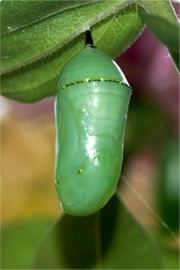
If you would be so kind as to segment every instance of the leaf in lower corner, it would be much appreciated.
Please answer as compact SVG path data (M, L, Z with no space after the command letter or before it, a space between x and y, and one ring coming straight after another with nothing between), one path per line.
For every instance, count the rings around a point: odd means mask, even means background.
M123 204L114 196L108 204L98 213L87 217L75 217L67 215L58 220L51 230L46 236L42 242L34 261L33 269L162 269L161 254L153 241L146 232L136 221L131 215Z
M23 221L14 222L14 223L3 224L1 230L1 269L28 269L31 262L38 243L41 237L46 230L52 222L51 218L48 219L36 220L35 219L31 220L31 219Z

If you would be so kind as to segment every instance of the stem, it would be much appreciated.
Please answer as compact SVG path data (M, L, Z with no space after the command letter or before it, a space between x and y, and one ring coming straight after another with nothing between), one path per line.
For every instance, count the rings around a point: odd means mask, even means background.
M91 32L90 30L86 30L85 33L86 38L85 43L85 45L89 45L91 47L95 48L92 37Z

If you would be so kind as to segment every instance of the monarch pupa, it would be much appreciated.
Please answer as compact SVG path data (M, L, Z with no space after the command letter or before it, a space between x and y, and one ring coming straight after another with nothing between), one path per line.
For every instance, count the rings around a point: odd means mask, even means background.
M66 64L60 75L55 101L56 135L56 157L55 182L57 193L64 211L72 215L81 216L89 215L97 211L104 206L116 190L121 170L123 151L123 144L124 132L131 90L122 72L115 62L109 57L94 47L90 31L86 30L86 46Z

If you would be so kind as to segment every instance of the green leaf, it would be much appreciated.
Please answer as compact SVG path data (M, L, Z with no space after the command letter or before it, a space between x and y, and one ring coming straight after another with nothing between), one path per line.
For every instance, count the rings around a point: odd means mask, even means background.
M157 38L161 40L168 49L170 54L172 57L177 68L179 67L179 40L178 42L179 33L178 28L179 30L179 21L175 13L171 3L169 0L155 0L151 1L143 0L138 0L138 2L144 10L145 12L142 13L142 15L148 25L152 31L157 37ZM173 49L171 48L172 44L173 42ZM168 46L171 45L170 47Z
M41 243L40 247L36 255L35 260L33 265L33 269L162 269L161 255L156 245L148 234L137 222L131 215L123 204L114 196L108 204L98 213L87 217L76 217L65 215L60 219L57 222L52 228Z
M179 29L178 25L173 24L160 16L153 15L151 14L143 13L143 16L146 22L152 31L157 37L160 41L166 45L171 55L174 60L175 64L179 63ZM179 65L176 66L179 68Z
M156 4L152 5L152 1L140 0L126 0L102 1L98 0L90 1L85 0L67 1L16 1L10 0L0 2L2 13L2 37L1 44L2 48L1 71L2 76L1 79L1 94L10 98L26 102L33 102L45 97L55 94L56 87L59 74L64 64L84 46L84 31L87 27L91 27L96 46L112 57L119 55L124 50L131 45L142 29L144 24L141 12L142 8L148 13L156 15L160 13L162 18L166 19L173 24L177 24L177 20L171 7L168 1L158 0Z
M38 60L45 57L61 48L70 40L75 36L77 32L80 33L83 24L89 23L93 20L97 20L97 16L103 12L107 12L110 8L110 4L95 3L89 7L89 2L85 1L81 1L81 6L79 2L74 6L73 2L68 3L69 8L60 13L56 12L53 16L46 16L46 18L42 20L39 19L37 22L32 24L23 26L19 28L15 31L10 31L10 34L5 36L2 40L2 50L3 54L2 63L2 74ZM43 2L42 8L44 8L44 3ZM46 4L45 9L48 9Z
M50 0L42 1L38 1L34 0L30 1L8 0L7 2L3 1L1 5L1 10L2 22L1 26L2 36L25 28L34 24L36 24L45 20L52 16L61 14L63 12L73 8L79 8L80 6L87 5L93 2L97 2L97 0L92 0L91 2L75 0L71 1L48 1ZM17 16L17 11L18 13L19 16Z
M108 1L95 3L90 7L86 5L76 9L71 9L63 13L59 16L55 15L43 21L28 27L20 31L16 31L9 35L7 39L5 38L2 48L4 60L2 63L2 71L5 72L2 78L2 93L8 97L26 102L32 102L55 93L56 86L59 74L64 64L84 46L84 34L82 33L87 26L93 25L92 28L95 44L104 51L112 56L117 55L134 40L143 26L143 22L135 6L122 9L122 5L126 0L119 1Z
M151 1L143 0L137 0L138 4L142 7L147 14L157 15L157 16L161 15L161 17L167 19L170 23L177 24L178 22L177 17L175 14L174 10L172 6L171 1L167 0L155 0Z
M32 220L20 221L15 223L3 224L1 230L1 269L29 269L29 266L32 261L33 255L37 247L37 245L41 237L48 227L52 221L51 219L47 220Z
M180 50L179 49L179 32L178 25L175 25L171 23L165 19L160 16L153 15L144 13L143 16L145 18L146 22L151 29L158 38L168 47L176 51Z
M179 51L176 51L169 49L169 52L172 58L177 69L178 70L180 70L180 60Z

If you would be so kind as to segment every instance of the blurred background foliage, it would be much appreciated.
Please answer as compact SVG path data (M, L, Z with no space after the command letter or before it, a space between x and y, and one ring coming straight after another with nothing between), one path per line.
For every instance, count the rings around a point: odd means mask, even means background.
M178 255L179 239L179 157L178 153L179 144L178 140L179 106L179 77L166 48L157 39L146 26L142 34L130 48L120 56L116 60L123 70L133 89L126 130L123 170L118 192L120 196L134 216L143 226L151 231L158 242L163 254L165 269L179 269ZM0 119L1 137L1 219L2 229L1 234L2 254L1 269L24 269L29 267L42 235L48 230L50 224L56 220L62 213L55 191L53 178L54 174L55 128L54 130L53 98L48 98L31 105L18 103L1 97L1 115ZM178 5L175 7L178 13Z

